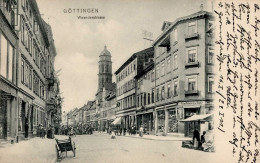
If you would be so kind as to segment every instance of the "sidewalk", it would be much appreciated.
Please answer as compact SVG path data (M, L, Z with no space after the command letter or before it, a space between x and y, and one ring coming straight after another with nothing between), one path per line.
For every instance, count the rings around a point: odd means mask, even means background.
M188 137L173 135L164 136L148 135L143 135L143 137L140 137L139 134L133 135L129 135L128 132L125 136L121 135L121 137L128 137L135 138L146 139L151 140L166 141L190 141L193 139L189 137ZM108 134L106 133L102 133L104 132L100 133L98 134ZM99 132L95 132L96 135Z
M0 145L0 154L1 152L0 158L0 162L9 163L18 163L16 162L23 163L36 163L34 162L41 163L52 163L56 162L55 139L46 139L48 138L42 139L38 137L37 137L29 140L22 141L18 143L12 144L4 144Z
M187 137L182 137L168 136L164 136L148 135L143 135L143 137L141 137L137 134L135 135L124 135L127 137L139 138L144 139L152 140L167 141L183 141L192 140L191 138Z

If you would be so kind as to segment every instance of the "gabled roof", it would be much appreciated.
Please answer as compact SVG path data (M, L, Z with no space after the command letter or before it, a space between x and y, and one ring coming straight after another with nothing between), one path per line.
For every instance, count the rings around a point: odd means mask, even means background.
M206 16L204 15L212 16L213 18L213 14L210 12L205 11L201 10L202 11L199 11L190 15L178 18L173 22L171 24L168 28L164 30L162 34L154 41L153 46L155 46L155 44L161 40L165 35L179 23L186 20L196 18L202 16Z

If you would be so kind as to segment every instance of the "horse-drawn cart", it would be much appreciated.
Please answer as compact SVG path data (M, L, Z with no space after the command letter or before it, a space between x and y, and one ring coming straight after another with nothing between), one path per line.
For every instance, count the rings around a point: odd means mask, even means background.
M67 155L67 151L72 151L74 155L75 158L76 154L76 151L75 142L72 141L71 138L70 136L69 139L65 139L61 140L55 139L56 141L56 146L55 144L57 156L57 160L61 158L61 154L62 152L66 152L66 157Z

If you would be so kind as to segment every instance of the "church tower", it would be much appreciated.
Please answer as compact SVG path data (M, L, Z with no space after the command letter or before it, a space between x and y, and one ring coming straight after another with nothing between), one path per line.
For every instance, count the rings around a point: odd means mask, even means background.
M105 83L112 83L112 68L111 53L108 51L106 46L105 46L103 51L100 53L99 60L99 65L98 82L98 92L103 88Z

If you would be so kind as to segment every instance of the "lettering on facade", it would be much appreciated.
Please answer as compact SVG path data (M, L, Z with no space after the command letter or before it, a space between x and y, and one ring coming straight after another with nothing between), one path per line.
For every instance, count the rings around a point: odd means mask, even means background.
M205 104L205 101L193 101L191 102L182 102L179 104L184 105L200 105Z

